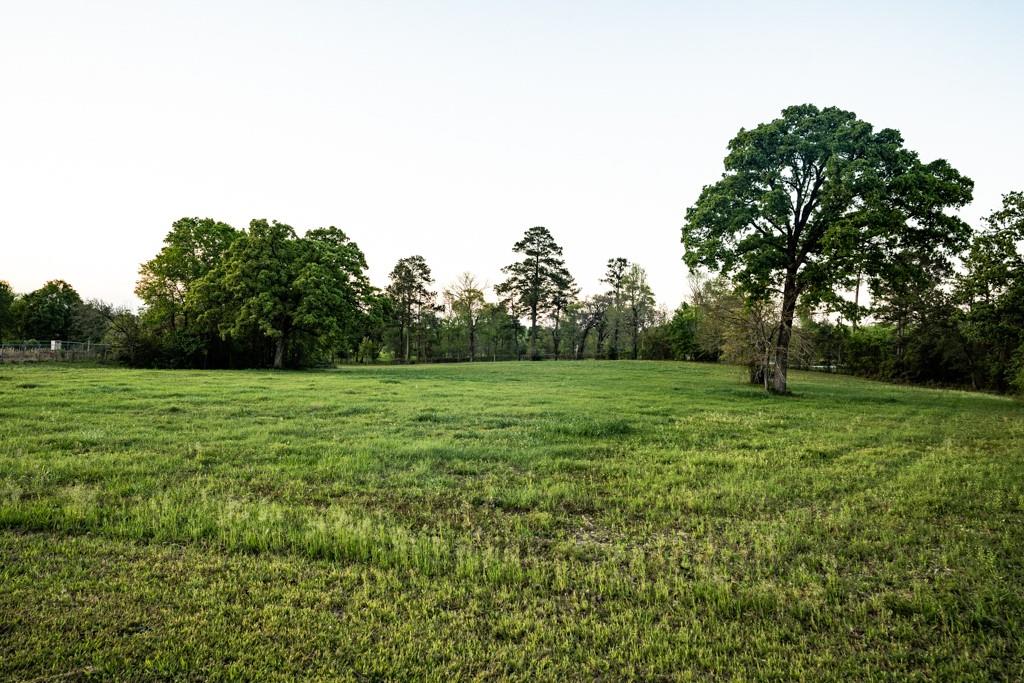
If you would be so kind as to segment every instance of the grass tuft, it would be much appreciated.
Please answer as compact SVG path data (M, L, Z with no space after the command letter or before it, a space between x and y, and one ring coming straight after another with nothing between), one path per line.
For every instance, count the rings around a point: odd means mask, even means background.
M629 421L617 418L611 419L577 418L572 418L566 421L556 424L553 430L559 433L569 436L590 439L603 439L629 435L635 431Z

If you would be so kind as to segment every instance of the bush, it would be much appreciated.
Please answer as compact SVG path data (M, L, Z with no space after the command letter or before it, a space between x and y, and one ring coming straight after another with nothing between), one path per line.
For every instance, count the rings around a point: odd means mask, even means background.
M846 362L849 370L854 374L876 378L891 378L894 370L892 366L892 349L894 344L895 334L894 330L890 327L882 325L873 325L856 328L850 332L846 357Z
M1024 343L1018 349L1015 355L1011 366L1010 375L1010 384L1014 392L1020 394L1024 394Z

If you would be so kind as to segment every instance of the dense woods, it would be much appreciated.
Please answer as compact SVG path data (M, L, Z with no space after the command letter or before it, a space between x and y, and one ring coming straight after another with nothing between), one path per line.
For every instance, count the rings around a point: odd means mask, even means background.
M974 230L952 212L971 200L973 183L944 161L922 162L893 129L877 130L848 112L805 105L786 109L779 119L739 133L730 143L722 179L706 187L686 213L681 239L690 273L690 299L671 312L658 307L643 265L611 256L595 294L583 297L553 233L543 226L530 227L511 247L512 261L502 269L505 279L490 288L469 271L449 283L437 283L423 255L398 259L383 289L369 283L365 255L346 233L334 227L309 229L301 235L288 224L258 219L242 230L210 218L182 218L173 224L159 253L141 265L135 292L145 305L136 312L81 298L71 285L58 279L22 295L0 280L0 339L100 341L111 344L125 364L149 367L303 367L344 362L430 362L529 359L622 359L724 361L747 367L751 382L785 393L789 366L850 373L887 380L960 386L1004 392L1024 390L1024 192L1013 192Z

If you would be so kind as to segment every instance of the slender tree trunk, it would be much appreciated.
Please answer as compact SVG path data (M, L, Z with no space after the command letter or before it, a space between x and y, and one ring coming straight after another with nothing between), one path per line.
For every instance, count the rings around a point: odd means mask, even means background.
M633 315L633 359L636 360L640 355L640 327L638 314L634 310Z
M554 319L554 325L552 333L552 339L554 355L556 360L560 360L560 333L559 324L560 326L559 314L556 312Z
M787 275L784 286L781 316L778 330L775 354L775 365L772 380L772 391L782 394L787 393L787 378L789 359L789 350L792 334L792 330L798 294L794 275Z
M621 305L620 296L618 289L619 285L616 286L613 302L614 308L612 309L614 313L611 343L608 354L608 358L617 361L619 357L620 343Z
M538 314L536 305L531 307L531 326L529 336L529 344L528 355L531 360L537 360L536 339L537 320Z
M585 350L585 345L590 331L590 327L584 327L581 337L577 344L575 348L574 359L578 361Z
M863 272L861 269L858 273L856 284L854 306L855 304L854 316L852 322L852 327L855 331L857 329L860 317L859 308L859 297Z
M284 356L286 341L284 334L283 334L275 340L275 345L273 365L274 369L282 369L283 367Z
M518 361L522 359L519 332L519 323L518 319L513 318L512 327L513 336L512 340L514 352L516 356L516 360Z

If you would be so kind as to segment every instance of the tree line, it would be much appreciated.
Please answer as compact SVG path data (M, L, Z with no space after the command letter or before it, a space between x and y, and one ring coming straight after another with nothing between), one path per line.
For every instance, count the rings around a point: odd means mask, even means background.
M1024 193L1012 191L975 231L954 212L972 200L973 182L942 159L926 163L905 146L898 130L876 128L844 110L803 105L784 109L780 118L739 133L729 144L721 179L705 187L686 213L682 229L683 257L691 273L691 298L670 314L658 308L644 268L621 257L608 259L600 294L583 297L550 230L533 226L513 246L514 260L502 269L504 279L488 289L470 272L439 288L424 257L415 254L397 261L383 289L369 284L365 255L343 231L333 227L312 229L300 236L289 224L254 219L244 231L210 218L182 218L173 224L159 253L142 265L135 292L145 305L138 313L83 299L59 279L21 296L0 281L0 338L103 340L113 344L125 363L154 367L299 367L340 362L618 358L726 361L747 366L750 380L778 393L787 392L789 367L825 369L891 380L1024 392Z
M210 218L184 218L174 222L159 253L141 265L135 292L145 305L137 313L94 301L84 302L69 284L54 280L35 292L16 297L5 284L8 299L0 298L0 334L7 338L102 340L116 346L119 356L130 365L152 367L240 368L245 367L302 367L340 362L424 362L556 358L644 358L644 334L666 316L658 309L644 269L623 258L610 258L605 279L608 292L584 299L564 262L561 248L546 227L531 227L512 248L517 259L503 269L505 278L493 287L494 297L475 276L467 272L439 291L426 260L420 254L398 259L383 289L369 284L365 255L344 232L334 227L311 229L300 237L292 227L276 221L253 220L245 231ZM97 321L87 329L77 321Z
M51 280L38 289L23 295L16 294L8 282L0 280L0 341L33 341L48 342L53 339L83 341L99 343L107 337L111 327L111 321L119 312L114 306L98 300L84 300L72 286L63 280Z

